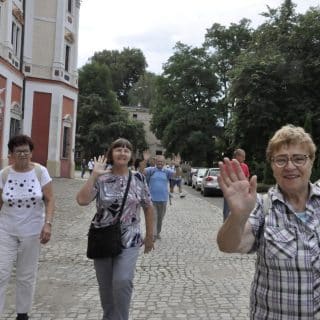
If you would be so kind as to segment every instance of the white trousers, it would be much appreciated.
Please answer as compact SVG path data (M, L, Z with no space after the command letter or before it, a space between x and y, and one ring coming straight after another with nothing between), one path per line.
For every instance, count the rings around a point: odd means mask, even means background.
M16 313L27 313L31 310L36 280L40 250L40 244L39 235L24 237L13 236L5 232L0 230L0 316L3 312L5 300L5 291L11 276L12 271L15 261L16 263Z

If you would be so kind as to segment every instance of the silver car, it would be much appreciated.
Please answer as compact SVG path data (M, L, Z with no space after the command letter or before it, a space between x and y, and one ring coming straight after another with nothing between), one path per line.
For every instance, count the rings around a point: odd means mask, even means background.
M201 184L202 180L206 173L208 169L209 168L198 168L197 171L197 173L192 176L192 188L196 188L194 189L199 190L201 189Z
M203 178L201 184L201 194L202 192L203 196L207 196L210 194L215 194L222 195L222 192L220 188L217 179L218 174L219 176L220 170L219 168L210 168L206 173L206 174Z

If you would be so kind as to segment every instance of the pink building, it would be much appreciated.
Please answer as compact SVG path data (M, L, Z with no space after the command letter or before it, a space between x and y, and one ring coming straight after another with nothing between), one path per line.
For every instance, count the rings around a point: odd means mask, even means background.
M10 137L18 133L22 133L30 135L35 143L35 149L33 153L33 160L46 166L53 177L73 177L74 171L74 155L78 86L77 61L79 16L80 0L0 0L0 168L8 164L8 157L7 143Z

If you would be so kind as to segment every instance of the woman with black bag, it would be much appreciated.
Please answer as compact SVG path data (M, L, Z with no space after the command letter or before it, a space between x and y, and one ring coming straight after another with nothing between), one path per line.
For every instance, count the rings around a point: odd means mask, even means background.
M144 253L150 252L153 248L153 217L152 204L148 187L144 179L130 172L128 167L132 159L132 145L128 140L120 138L112 143L106 157L101 155L96 159L92 174L78 193L76 198L79 205L88 205L92 200L96 199L97 212L92 221L89 234L88 257L94 258L94 265L99 286L100 297L103 310L103 320L127 320L129 316L129 310L133 286L133 278L140 247L144 244ZM93 242L96 236L93 232L100 228L101 233L107 236L108 225L112 228L120 221L122 251L117 255L101 248L97 249ZM140 228L140 207L142 207L145 215L146 235L143 240ZM106 170L107 159L112 168Z

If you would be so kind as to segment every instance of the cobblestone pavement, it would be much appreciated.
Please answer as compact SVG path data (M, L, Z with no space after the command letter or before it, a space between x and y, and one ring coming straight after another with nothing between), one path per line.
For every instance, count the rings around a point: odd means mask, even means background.
M219 252L215 240L217 231L221 222L222 211L206 201L188 193L183 200L176 195L165 216L161 240L156 241L156 249L150 254L144 255L142 251L138 259L131 310L131 320L157 320L186 319L191 320L248 319L249 289L254 267L254 256L242 255L229 255ZM94 213L94 206L80 207L75 203L75 195L85 180L79 179L54 179L54 186L56 198L56 214L54 223L52 240L42 248L36 291L31 316L31 320L72 320L89 319L100 320L102 316L97 287L92 261L85 257L86 235L90 220ZM9 285L4 315L0 319L9 320L15 319L13 277Z

